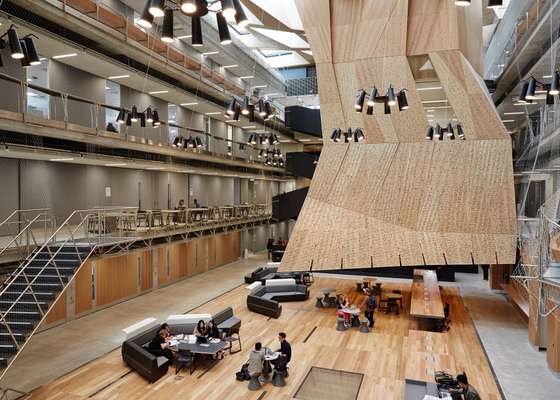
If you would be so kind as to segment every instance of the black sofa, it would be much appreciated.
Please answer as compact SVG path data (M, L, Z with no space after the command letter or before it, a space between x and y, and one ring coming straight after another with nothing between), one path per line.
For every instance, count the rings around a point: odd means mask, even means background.
M156 381L167 373L170 362L165 356L155 356L147 350L147 346L157 333L160 328L159 323L158 326L149 328L135 336L124 341L121 347L122 358L125 363L144 377L151 383ZM233 315L233 311L231 306L211 316L220 331L226 335L234 331L238 331L241 325L241 320ZM182 334L192 334L198 320L192 322L176 324L169 323L169 327L172 335Z
M249 310L275 318L277 318L281 315L282 307L280 302L297 301L303 301L309 299L309 291L307 285L297 284L287 284L289 285L262 286L252 291L247 298L247 306Z
M158 326L149 329L123 342L121 349L122 356L125 363L144 377L151 383L156 381L167 373L170 362L165 356L155 356L146 349L147 346L157 333L160 327Z
M256 281L260 281L264 278L268 276L277 272L278 267L276 266L261 266L245 276L245 283L250 284Z

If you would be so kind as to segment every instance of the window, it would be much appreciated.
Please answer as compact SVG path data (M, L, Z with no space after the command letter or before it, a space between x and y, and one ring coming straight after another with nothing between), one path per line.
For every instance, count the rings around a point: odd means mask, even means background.
M168 122L171 123L177 124L177 118L178 113L177 109L177 105L173 104L168 104ZM179 128L169 126L168 131L169 138L168 136L168 138L170 143L174 143L173 142L178 135L179 137Z
M263 50L259 50L259 51L263 56L267 58L283 56L292 54L292 52L291 51L281 50L271 50L261 49Z
M119 107L121 106L120 91L120 85L114 82L107 80L105 86L105 103L112 106ZM116 123L116 120L118 116L118 111L106 108L105 113L106 125L105 130L112 132L115 131L120 132L120 124Z
M229 125L227 125L227 151L229 155L232 155L233 153L233 126Z
M28 88L27 93L27 112L33 115L47 119L48 119L50 114L49 105L49 95L43 92ZM31 66L26 69L26 78L28 83L44 87L49 87L48 78L48 60L42 58L41 65Z

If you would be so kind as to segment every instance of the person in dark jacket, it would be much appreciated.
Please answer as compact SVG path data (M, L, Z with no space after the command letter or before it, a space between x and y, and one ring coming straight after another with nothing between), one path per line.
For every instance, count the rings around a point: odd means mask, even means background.
M469 384L466 374L463 371L463 374L459 374L456 379L459 385L463 391L463 396L465 400L480 400L480 397L477 391L473 386Z
M273 238L269 238L267 242L267 247L268 257L269 261L272 257L272 251L274 243L274 239Z
M165 329L159 329L157 335L153 338L148 347L150 353L156 356L164 356L171 361L176 357L169 347L169 343L166 341L166 337L167 333Z
M272 362L277 370L286 371L288 364L291 360L292 352L290 343L286 339L286 333L280 332L278 337L280 344L280 348L275 351L280 353L280 357L276 360Z

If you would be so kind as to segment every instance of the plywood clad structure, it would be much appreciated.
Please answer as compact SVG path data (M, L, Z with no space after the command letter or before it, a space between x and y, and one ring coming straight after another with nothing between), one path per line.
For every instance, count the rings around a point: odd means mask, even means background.
M307 198L291 237L281 265L282 270L305 270L313 263L313 270L375 266L440 264L509 264L515 261L515 217L511 142L478 74L463 54L465 26L478 15L457 10L452 0L297 0L297 5L317 66L324 146ZM428 122L407 57L420 55L429 58L455 114L465 128L466 140L444 141L425 141ZM357 88L369 89L373 82L383 94L391 83L396 89L407 88L408 110L385 115L377 104L373 115L355 112L354 105ZM334 143L329 139L333 128L364 128L367 140L357 143ZM476 56L476 51L469 47L468 54Z

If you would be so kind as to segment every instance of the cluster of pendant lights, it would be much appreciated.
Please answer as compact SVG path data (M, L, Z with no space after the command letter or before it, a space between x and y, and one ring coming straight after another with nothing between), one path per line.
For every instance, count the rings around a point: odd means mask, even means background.
M446 128L442 128L438 123L435 127L429 126L426 133L426 139L431 140L436 139L440 141L444 139L444 132L450 140L455 140L455 131L452 124L450 122ZM462 140L465 140L464 130L461 124L457 124L456 129L458 137Z
M258 158L264 158L264 161L265 165L276 166L278 166L283 167L284 165L283 155L279 149L275 149L271 150L267 150L265 153L265 150L261 150L258 155Z
M32 66L38 65L41 63L33 40L33 35L28 35L20 39L14 26L12 24L9 29L0 37L2 41L1 44L2 48L6 47L6 42L10 49L11 58L20 60L22 67L26 68ZM0 56L0 66L3 66L2 58ZM4 39L7 35L7 41Z
M359 142L365 139L365 136L362 128L356 128L353 132L351 128L349 128L343 133L340 128L335 128L331 135L331 140L335 142L339 142L343 136L344 138L344 143L349 143L353 139L354 142Z
M560 71L555 71L552 77L552 80L550 84L543 83L538 81L533 77L530 77L529 80L524 82L519 96L518 101L522 103L532 103L536 98L536 89L538 88L546 91L546 105L554 105L554 96L560 96Z
M203 148L203 144L201 139L198 136L194 138L190 135L187 139L181 136L177 136L174 140L172 144L172 147L181 149L182 148L195 148L199 149Z
M497 7L502 7L503 5L503 0L489 0L488 3L488 8ZM471 4L471 0L455 0L455 5L460 6L470 6Z
M131 126L133 123L140 122L140 126L144 128L149 122L155 129L161 125L158 112L156 108L152 110L150 106L143 112L138 112L137 108L134 104L130 112L121 107L117 117L116 122L119 124L126 124L126 126Z
M249 135L249 137L247 143L251 145L258 145L256 144L265 145L267 144L272 145L277 145L279 142L278 138L276 134L272 133L267 137L265 133L260 135L256 133L253 133Z
M398 105L399 112L409 108L406 95L406 89L401 89L396 95L393 87L390 83L385 97L380 95L375 85L373 85L368 96L364 89L359 89L356 96L355 108L356 112L361 113L363 110L365 101L367 96L367 104L366 115L372 115L373 113L375 103L384 103L384 114L391 114L391 106Z
M151 28L154 22L154 18L163 17L161 40L165 42L170 43L174 41L173 32L173 12L178 10L191 18L192 46L203 46L201 17L209 13L207 0L177 0L173 5L179 8L173 8L163 0L148 0L138 23L141 27ZM221 45L229 44L232 42L227 21L227 19L235 19L237 25L241 27L247 26L249 21L239 0L221 0L221 11L216 12L216 18Z
M223 115L233 120L238 121L241 114L247 116L250 122L255 122L255 110L265 120L272 119L275 115L274 110L270 103L261 98L258 101L257 106L251 104L248 96L244 96L243 103L240 105L236 98L232 96Z

